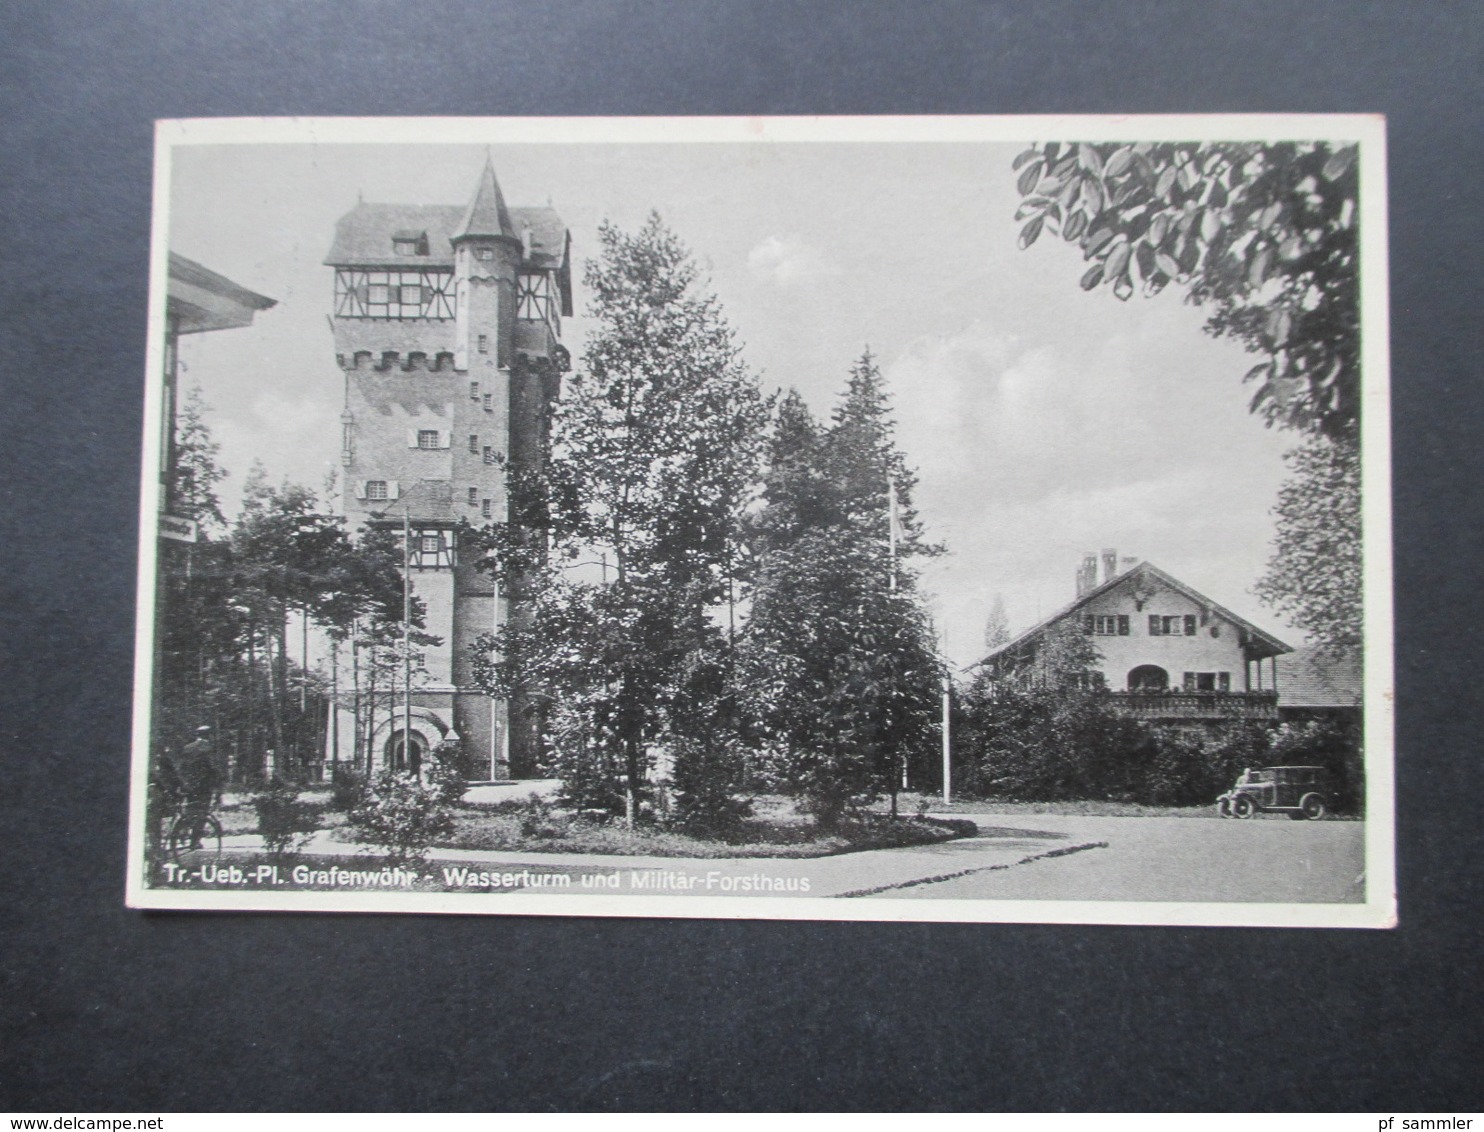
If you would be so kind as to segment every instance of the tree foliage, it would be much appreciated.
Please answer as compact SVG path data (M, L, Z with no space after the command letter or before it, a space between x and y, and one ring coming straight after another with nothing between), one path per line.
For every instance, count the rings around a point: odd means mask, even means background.
M585 279L597 328L586 346L583 371L572 379L554 414L552 458L540 485L545 505L528 510L545 521L554 559L532 582L534 614L528 627L513 626L483 642L478 677L498 693L522 692L550 706L552 737L568 794L587 805L607 805L621 791L629 821L639 813L652 746L663 743L698 749L716 738L702 713L680 710L699 657L715 655L721 630L711 611L727 602L737 565L739 516L754 486L767 408L715 297L704 291L688 249L653 215L631 236L606 223L600 230L601 256L588 264ZM594 579L597 562L613 576Z
M1253 590L1259 598L1313 634L1325 650L1332 653L1360 647L1363 637L1360 460L1356 447L1316 436L1286 455L1291 477L1280 487L1275 512L1277 531L1269 567Z
M992 651L1008 643L1012 638L1010 631L1008 616L1002 594L995 593L984 631L984 645L987 650Z
M1265 359L1246 374L1257 385L1251 407L1268 422L1347 440L1356 438L1360 411L1360 362L1357 146L1321 142L1245 143L1050 143L1032 146L1017 158L1022 248L1047 231L1079 246L1089 264L1080 282L1086 291L1104 285L1123 301L1140 289L1154 295L1172 282L1185 286L1189 302L1213 307L1207 330L1234 337Z
M853 800L897 792L905 761L931 747L940 673L931 628L918 596L911 558L938 551L926 543L911 497L916 480L894 440L889 400L878 368L868 352L855 364L828 429L819 426L796 393L783 398L771 441L761 511L750 522L757 574L738 658L741 680L773 783L802 800L824 826L836 823ZM893 492L898 513L895 562L891 536Z
M218 447L205 420L206 408L194 391L184 402L177 424L172 506L201 525L196 543L164 543L160 548L154 719L155 750L178 749L200 724L213 724L220 756L235 750L239 774L251 777L262 771L264 751L274 749L280 774L294 763L316 758L325 741L327 681L309 669L309 658L290 642L290 623L315 624L337 642L352 641L369 652L371 670L402 642L401 538L392 532L367 530L352 538L340 517L329 514L314 491L292 484L272 485L259 466L245 480L242 509L228 528L216 489L227 474L217 463ZM357 715L375 713L375 695L366 696ZM414 631L413 645L431 644L438 639ZM421 625L422 605L413 601L414 625Z
M1205 330L1215 336L1231 336L1262 358L1245 376L1256 386L1250 408L1269 424L1292 428L1310 438L1289 458L1293 474L1282 490L1276 512L1279 528L1274 557L1255 592L1330 650L1350 647L1361 639L1359 460L1361 397L1357 145L1325 142L1237 143L1050 143L1034 145L1016 158L1023 249L1049 231L1080 247L1088 266L1080 282L1085 290L1107 285L1118 298L1157 293L1172 282L1185 287L1188 301L1212 309Z

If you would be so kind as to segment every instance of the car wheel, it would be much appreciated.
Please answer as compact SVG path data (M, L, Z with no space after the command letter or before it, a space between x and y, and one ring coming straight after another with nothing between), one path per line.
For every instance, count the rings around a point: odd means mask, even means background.
M1327 808L1324 798L1316 793L1308 793L1300 801L1300 811L1306 820L1320 820L1327 814Z
M1250 797L1242 795L1232 801L1231 810L1233 817L1240 819L1248 819L1253 818L1257 811L1256 806Z

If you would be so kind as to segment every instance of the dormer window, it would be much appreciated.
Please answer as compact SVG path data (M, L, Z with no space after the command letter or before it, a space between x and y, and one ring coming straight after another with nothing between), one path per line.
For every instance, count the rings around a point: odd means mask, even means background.
M404 256L425 256L429 254L428 238L425 231L399 230L393 234L393 247L396 254Z

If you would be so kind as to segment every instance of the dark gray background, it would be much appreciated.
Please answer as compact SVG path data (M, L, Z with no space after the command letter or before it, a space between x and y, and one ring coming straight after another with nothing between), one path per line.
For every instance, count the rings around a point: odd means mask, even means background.
M850 1108L1480 1108L1482 762L1475 732L1478 636L1481 209L1480 8L1462 3L621 3L134 3L10 3L0 13L0 430L0 608L6 661L0 677L0 1108L50 1110L675 1107ZM1382 111L1390 117L1401 929L1391 932L451 918L138 914L122 907L152 128L155 117L283 115L1195 112L1199 111Z

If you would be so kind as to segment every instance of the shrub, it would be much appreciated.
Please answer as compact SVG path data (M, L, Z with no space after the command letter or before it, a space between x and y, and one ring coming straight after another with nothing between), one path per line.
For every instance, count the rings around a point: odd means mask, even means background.
M519 812L519 825L521 836L529 838L548 839L562 836L565 831L558 821L551 805L546 799L533 791L521 806Z
M341 763L335 769L332 777L331 794L327 809L336 812L348 812L360 804L363 799L366 788L366 777L358 769Z
M305 845L314 831L319 827L318 814L311 805L299 800L297 788L275 777L268 783L263 791L253 796L252 803L258 817L258 831L263 838L265 848L273 858L282 858L295 853Z
M453 820L439 788L426 785L410 774L388 771L378 776L369 786L362 801L349 813L349 824L359 838L383 850L388 865L419 861L425 858L434 841L453 832Z
M424 773L424 779L427 785L437 796L440 802L447 806L457 805L462 799L468 788L468 777L457 742L442 742L429 755Z
M1145 772L1142 788L1132 800L1157 805L1201 805L1213 802L1218 795L1230 788L1245 768L1272 765L1268 727L1258 722L1235 722L1207 728L1161 728L1157 730L1152 758Z
M1363 811L1365 797L1364 758L1361 723L1331 719L1321 719L1299 723L1285 722L1272 733L1271 765L1318 765L1328 768L1334 777L1336 792L1333 808L1345 812Z
M724 738L698 739L685 737L676 739L673 745L674 763L673 778L674 800L673 824L680 829L695 834L724 837L735 833L752 813L752 799L737 796L743 775L743 762L740 746Z

